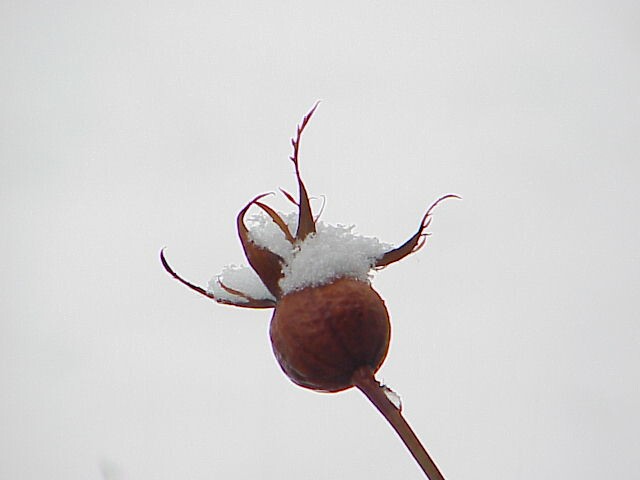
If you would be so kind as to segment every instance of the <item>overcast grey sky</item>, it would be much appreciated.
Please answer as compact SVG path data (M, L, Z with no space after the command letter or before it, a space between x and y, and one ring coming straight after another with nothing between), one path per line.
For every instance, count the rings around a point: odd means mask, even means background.
M412 234L427 206L441 194L459 193L465 200L445 203L436 211L426 249L378 274L373 282L390 309L394 331L389 356L378 376L402 395L405 414L449 479L634 479L637 473L640 390L640 230L638 223L640 168L640 5L637 1L495 2L70 2L1 1L0 6L0 247L4 254L0 288L0 479L86 480L421 478L422 474L391 429L357 391L324 396L298 388L283 375L272 355L267 332L270 312L222 307L182 287L163 271L156 255L163 245L178 272L203 285L225 265L244 261L233 223L238 210L257 193L295 188L289 141L299 120L317 99L323 100L302 142L301 167L311 195L326 196L325 222L357 224L358 232L398 244ZM288 210L288 202L278 198L273 205Z

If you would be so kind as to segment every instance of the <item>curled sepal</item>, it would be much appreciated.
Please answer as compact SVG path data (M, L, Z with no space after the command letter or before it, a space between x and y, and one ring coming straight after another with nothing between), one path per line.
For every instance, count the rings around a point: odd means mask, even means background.
M301 136L310 119L318 106L319 102L316 102L312 109L307 113L298 127L296 137L291 140L293 148L293 155L289 158L294 164L296 177L298 182L299 192L299 200L298 205L299 209L298 224L296 235L296 239L300 241L304 240L310 233L315 233L315 222L313 216L307 191L303 181L302 181L299 169L299 160L298 158ZM285 196L289 197L291 196L285 193Z
M217 284L228 293L243 299L245 302L237 302L227 299L216 299L220 303L249 308L275 308L275 302L270 299L257 299L246 294L238 290L226 286L222 281L218 279Z
M239 236L247 259L249 263L271 294L277 299L281 297L281 291L279 282L283 275L282 267L285 261L278 255L265 248L256 245L249 237L249 232L244 222L244 217L248 209L254 204L259 204L258 200L269 194L264 194L256 197L247 204L239 213L237 217L237 227ZM264 203L259 206L269 214L269 210L265 209Z
M256 201L255 204L261 208L265 213L267 213L274 222L280 229L284 235L287 240L292 244L296 241L295 240L292 235L286 223L279 214L275 212L272 208L262 202Z
M454 194L448 194L438 199L431 205L422 219L419 228L415 234L401 246L387 252L376 262L375 267L383 267L400 260L412 253L417 251L424 246L426 235L425 230L431 221L430 216L434 208L442 201L449 198L462 198Z
M248 308L271 308L275 307L275 301L268 299L256 299L236 290L228 288L221 284L221 287L226 290L226 291L243 299L245 301L237 303L227 299L218 298L214 295L203 288L193 284L179 276L168 263L164 255L164 248L160 252L160 259L163 266L168 273L174 278L189 288L219 303Z
M298 202L294 199L293 195L281 188L280 189L281 193L285 196L286 199L294 205L297 206L299 206Z

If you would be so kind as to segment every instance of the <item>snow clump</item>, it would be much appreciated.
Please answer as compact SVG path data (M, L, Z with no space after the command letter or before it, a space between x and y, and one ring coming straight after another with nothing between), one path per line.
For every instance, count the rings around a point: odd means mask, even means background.
M377 260L392 248L390 244L382 243L376 238L354 234L354 226L332 225L320 221L316 222L316 233L311 233L301 242L290 243L280 229L269 216L261 213L248 217L246 222L250 238L257 246L268 249L284 259L283 271L284 275L280 282L283 295L309 287L316 287L330 283L339 278L351 278L365 282L370 282L370 273ZM225 268L219 276L209 282L209 291L218 298L242 303L246 300L225 290L220 285L220 281L227 287L241 292L254 299L274 299L255 272L249 267L230 266ZM280 215L294 237L297 226L297 213Z

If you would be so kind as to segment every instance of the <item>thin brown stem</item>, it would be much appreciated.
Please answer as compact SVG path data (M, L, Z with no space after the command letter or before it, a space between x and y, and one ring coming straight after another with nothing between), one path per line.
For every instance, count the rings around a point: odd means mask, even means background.
M387 397L382 386L375 379L371 368L367 367L363 367L356 371L352 379L356 387L366 396L385 418L400 437L410 452L421 468L430 480L445 480L442 474L426 450L401 413L400 409L395 406Z

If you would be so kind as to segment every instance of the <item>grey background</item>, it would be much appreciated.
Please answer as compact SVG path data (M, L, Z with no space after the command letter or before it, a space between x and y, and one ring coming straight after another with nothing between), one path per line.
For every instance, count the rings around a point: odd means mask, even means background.
M359 232L398 244L409 236L432 199L454 191L465 198L442 205L435 214L427 249L377 275L374 284L390 308L394 329L391 352L379 376L403 396L405 414L449 479L634 478L637 474L640 386L639 265L640 8L637 1L497 2L0 2L0 199L2 267L0 298L0 479L34 479L421 478L421 473L392 431L357 391L325 396L297 388L281 373L271 353L267 332L270 313L218 306L178 285L163 272L156 256L162 245L180 273L202 285L226 264L244 260L233 226L237 210L254 195L282 187L295 190L289 141L296 124L317 98L323 101L302 143L302 169L312 196L326 195L325 221L357 224ZM272 203L282 210L290 206L280 198Z

